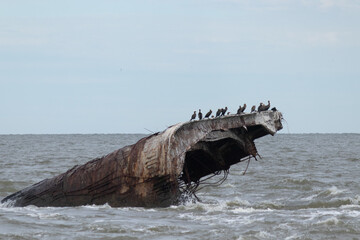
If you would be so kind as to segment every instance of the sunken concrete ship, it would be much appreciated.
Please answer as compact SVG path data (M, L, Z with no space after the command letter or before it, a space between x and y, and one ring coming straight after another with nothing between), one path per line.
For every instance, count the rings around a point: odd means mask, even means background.
M140 139L137 143L119 149L105 156L90 161L82 165L77 165L66 172L52 178L44 180L8 196L1 201L12 206L25 206L29 205L42 206L71 206L108 204L113 207L131 206L152 207L164 207L178 203L183 196L189 194L196 197L195 193L204 178L221 173L228 173L230 166L247 159L254 158L258 156L254 140L269 134L273 135L282 128L282 114L276 110L242 114L237 114L176 124L165 130Z

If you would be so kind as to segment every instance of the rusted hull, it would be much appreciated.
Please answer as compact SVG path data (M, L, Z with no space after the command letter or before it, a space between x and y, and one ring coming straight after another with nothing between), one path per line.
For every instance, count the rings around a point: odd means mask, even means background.
M76 166L64 173L50 179L46 179L11 195L3 199L2 202L11 202L13 206L24 206L28 205L45 206L74 206L92 204L108 204L114 207L129 206L157 207L168 206L177 202L182 194L194 185L198 184L201 178L219 171L227 171L231 165L235 164L245 157L249 156L256 157L257 153L254 140L268 134L273 135L282 128L281 120L282 116L280 112L266 111L265 112L239 115L233 115L217 118L176 124L162 132L151 135L140 140L135 144L120 149L100 158L95 159L81 166Z

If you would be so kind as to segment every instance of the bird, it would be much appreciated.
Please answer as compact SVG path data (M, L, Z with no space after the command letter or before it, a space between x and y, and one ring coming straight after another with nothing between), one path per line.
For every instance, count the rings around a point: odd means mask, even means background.
M222 111L221 109L218 109L216 113L216 117L219 117Z
M222 108L221 116L224 116L226 112L228 109L226 106L223 110Z
M241 110L242 114L243 113L247 106L245 102Z
M263 110L264 106L265 105L261 102L259 106L258 107L258 112L264 111Z
M212 112L211 108L208 113L207 112L204 118L205 120L205 118L209 118Z
M194 120L196 117L196 112L195 110L191 117L190 121Z
M241 105L240 105L237 111L237 114L240 114L242 109Z
M251 113L255 112L256 110L256 106L254 104L251 109Z
M274 107L270 110L274 111L277 111L276 107Z
M243 113L247 106L245 102L242 108L240 105L238 112L240 109L240 113L237 114L239 114Z
M270 107L270 102L268 99L268 104L267 105L263 105L263 111L267 111Z
M199 120L203 119L202 118L202 115L201 110L200 108L198 114Z

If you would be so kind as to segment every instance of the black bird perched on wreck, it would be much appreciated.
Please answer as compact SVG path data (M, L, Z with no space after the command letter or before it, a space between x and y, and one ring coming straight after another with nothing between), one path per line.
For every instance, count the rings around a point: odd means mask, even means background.
M204 119L207 118L209 118L212 112L211 108L208 113L205 115Z
M247 105L245 103L242 108L240 105L238 111L237 109L237 114L239 114L243 113L246 108Z
M191 117L190 121L194 120L196 117L196 112L195 110Z
M244 112L247 106L245 102L241 110L242 114Z
M221 116L224 116L226 112L228 109L226 106L223 110L222 108Z
M267 111L270 107L270 102L269 100L267 105L265 105L262 103L261 102L258 108L258 112L265 111Z
M202 118L201 108L200 110L199 108L198 117L200 121Z
M241 109L242 109L241 105L240 105L237 111L237 114L240 114L241 113Z
M267 105L263 105L263 111L267 111L270 107L270 102L268 99L268 104Z
M219 117L222 112L222 109L218 109L216 113L216 117Z
M256 110L256 106L254 104L251 109L251 113L255 112Z

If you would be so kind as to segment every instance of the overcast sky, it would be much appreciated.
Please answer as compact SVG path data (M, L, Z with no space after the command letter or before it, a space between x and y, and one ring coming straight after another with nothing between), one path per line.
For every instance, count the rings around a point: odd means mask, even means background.
M359 93L360 89L360 1L356 0L192 0L140 1L96 0L59 1L37 0L1 0L0 17L0 134L57 133L148 133L146 129L160 131L173 124L189 120L192 113L200 108L205 113L210 109L228 106L231 112L235 112L240 104L247 103L248 107L268 100L282 112L288 124L284 126L283 133L336 133L350 132L360 133Z

